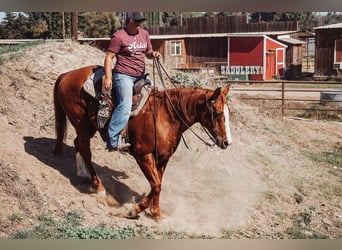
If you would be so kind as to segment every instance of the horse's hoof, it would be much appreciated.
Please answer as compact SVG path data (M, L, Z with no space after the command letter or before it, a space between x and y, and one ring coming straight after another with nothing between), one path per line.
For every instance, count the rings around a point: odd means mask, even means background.
M152 213L150 214L151 218L157 222L162 222L165 218L166 217L162 216L160 212L155 212L149 211Z
M154 220L159 223L166 221L166 217L162 216L163 215L159 215L157 216L153 216Z
M104 198L108 197L107 196L106 190L102 190L102 191L97 192L98 197Z
M135 219L139 218L138 214L137 209L138 208L136 204L133 204L130 210L126 215L125 218L130 219Z
M129 219L138 219L139 217L139 215L138 214L131 211L130 211L125 215L123 216L124 218Z
M124 218L132 220L136 220L139 219L139 215L133 216L129 213L128 214L123 216Z

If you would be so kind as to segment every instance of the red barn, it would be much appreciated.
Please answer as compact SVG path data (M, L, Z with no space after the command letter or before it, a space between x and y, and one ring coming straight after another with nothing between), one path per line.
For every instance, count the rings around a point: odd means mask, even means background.
M235 15L233 16L221 16L209 17L187 18L182 26L153 27L148 27L153 48L162 54L164 64L167 68L187 71L210 72L220 73L226 75L230 78L268 80L285 76L286 66L286 58L293 58L286 55L292 52L290 50L286 53L287 45L272 38L281 35L285 35L298 31L298 21L280 22L250 22L249 15ZM292 61L288 60L289 68L291 65Z
M287 45L281 43L264 34L256 33L232 34L226 34L195 34L173 35L151 35L151 40L153 47L163 55L165 65L169 68L183 70L200 70L208 67L215 68L223 75L227 75L230 79L251 80L270 80L274 78L280 78L284 77L286 66L286 51Z
M256 80L271 80L271 79L284 77L286 66L285 64L286 58L285 58L287 46L265 35L253 35L251 34L247 36L228 36L228 45L227 66L221 66L221 73L229 76L234 79L234 78Z

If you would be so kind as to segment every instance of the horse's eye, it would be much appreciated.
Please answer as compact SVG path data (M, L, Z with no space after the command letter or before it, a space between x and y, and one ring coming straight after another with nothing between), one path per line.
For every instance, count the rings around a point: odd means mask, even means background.
M215 115L217 118L221 118L223 113L224 112L219 112L217 111L216 110Z

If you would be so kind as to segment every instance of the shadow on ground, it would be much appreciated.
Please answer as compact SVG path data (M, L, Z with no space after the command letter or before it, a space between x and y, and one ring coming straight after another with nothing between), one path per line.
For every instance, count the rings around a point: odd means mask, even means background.
M76 173L76 165L74 148L67 145L63 145L63 154L60 156L54 156L53 151L55 139L47 138L46 137L36 138L29 136L25 136L24 139L25 140L24 147L27 153L36 157L40 161L49 167L57 170L70 181L70 183L82 193L89 193L90 180L78 177ZM112 170L106 166L102 167L92 162L94 168L97 174L101 179L107 191L116 198L118 202L122 204L131 201L133 196L135 197L137 201L141 200L143 197L125 184L119 181L118 179L130 178L125 172Z

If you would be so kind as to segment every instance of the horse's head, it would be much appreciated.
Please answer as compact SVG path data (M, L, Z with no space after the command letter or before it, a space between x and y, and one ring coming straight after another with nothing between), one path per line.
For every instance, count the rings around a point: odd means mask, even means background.
M230 130L229 117L229 110L227 104L227 93L228 95L230 85L228 85L222 89L220 87L215 90L211 96L207 99L206 104L208 111L205 116L205 119L202 120L202 125L207 128L210 133L214 137L216 145L224 149L225 149L232 143L232 139Z

